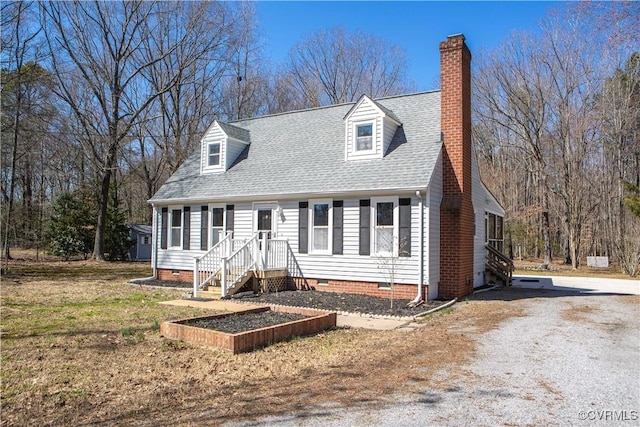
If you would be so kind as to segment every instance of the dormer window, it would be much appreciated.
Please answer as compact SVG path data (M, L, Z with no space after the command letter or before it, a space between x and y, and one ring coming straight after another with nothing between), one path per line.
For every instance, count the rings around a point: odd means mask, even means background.
M215 142L217 143L212 143L208 145L208 166L219 166L220 164L220 143Z
M363 95L343 118L345 125L345 160L350 161L381 159L385 156L396 131L401 124L392 111L373 100Z
M360 124L356 125L356 151L369 151L373 149L373 123L367 123L365 124Z

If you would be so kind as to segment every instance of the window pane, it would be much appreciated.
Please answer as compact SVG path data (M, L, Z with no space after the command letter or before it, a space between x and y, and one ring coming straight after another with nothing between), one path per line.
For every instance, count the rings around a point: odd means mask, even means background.
M381 252L393 252L393 228L389 227L390 228L376 228L376 252L380 253Z
M360 137L371 137L372 135L372 127L371 123L366 125L358 125L357 128L357 136Z
M328 228L318 227L320 228L314 228L314 239L313 248L316 250L328 250Z
M209 144L208 163L208 165L211 166L219 165L220 161L220 145L219 143Z
M211 246L215 246L216 244L220 242L221 238L222 230L223 232L222 228L218 227L213 227L212 230L211 242Z
M212 211L212 226L215 227L222 227L223 225L223 208L213 208Z
M171 246L173 247L180 246L181 242L180 240L181 230L180 228L172 228L171 231Z
M489 214L489 239L492 240L496 238L495 221L496 216L493 214Z
M258 213L258 230L271 230L271 224L272 226L271 217L271 210L259 210Z
M181 210L172 210L172 227L181 227Z
M329 216L329 204L315 204L313 208L313 222L314 226L328 226Z
M356 150L358 151L367 150L371 150L372 148L372 137L358 137L356 143Z
M376 225L381 226L393 226L393 202L383 202L381 203L377 203L377 220Z

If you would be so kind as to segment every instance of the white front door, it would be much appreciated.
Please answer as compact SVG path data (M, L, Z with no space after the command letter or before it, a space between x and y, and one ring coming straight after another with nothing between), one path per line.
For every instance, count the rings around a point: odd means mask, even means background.
M260 232L260 240L264 237L269 238L275 238L277 234L277 204L255 204L254 206L253 233Z

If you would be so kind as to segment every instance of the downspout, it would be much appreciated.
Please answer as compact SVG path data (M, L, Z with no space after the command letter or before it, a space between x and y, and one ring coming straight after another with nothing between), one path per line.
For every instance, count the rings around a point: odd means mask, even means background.
M157 244L158 239L157 224L157 210L155 205L152 205L153 210L152 223L153 248L152 251L152 277L155 281L157 278L157 269L158 247L158 242Z
M423 249L424 241L424 212L423 199L422 195L420 191L416 191L416 196L419 202L419 228L420 232L419 233L420 237L419 242L419 250L418 254L419 262L418 285L418 292L416 298L409 303L409 305L414 306L419 304L423 302L423 293L424 271L424 247Z

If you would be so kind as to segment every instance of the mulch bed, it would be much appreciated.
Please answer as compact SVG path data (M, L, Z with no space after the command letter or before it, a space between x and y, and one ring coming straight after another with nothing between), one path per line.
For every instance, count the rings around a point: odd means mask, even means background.
M445 303L445 301L433 301L425 302L416 307L407 307L410 300L402 299L394 299L392 309L390 298L383 298L364 295L347 294L309 290L302 290L298 291L285 291L255 295L251 292L242 293L233 296L232 300L264 304L272 304L285 306L313 308L323 310L383 316L406 317L413 317ZM193 285L185 282L153 280L136 281L136 284L151 286L191 289Z
M223 317L200 319L192 320L183 324L201 328L211 329L232 334L276 325L303 319L307 316L291 313L275 312L270 310L256 313L234 314Z
M413 308L406 306L411 300L393 299L393 308L391 308L391 300L387 298L382 298L365 295L358 295L308 290L309 291L285 291L255 295L251 294L243 294L233 298L253 303L272 304L287 306L312 308L331 311L368 314L372 315L389 316L410 317L415 316L445 303L441 301L430 301Z

